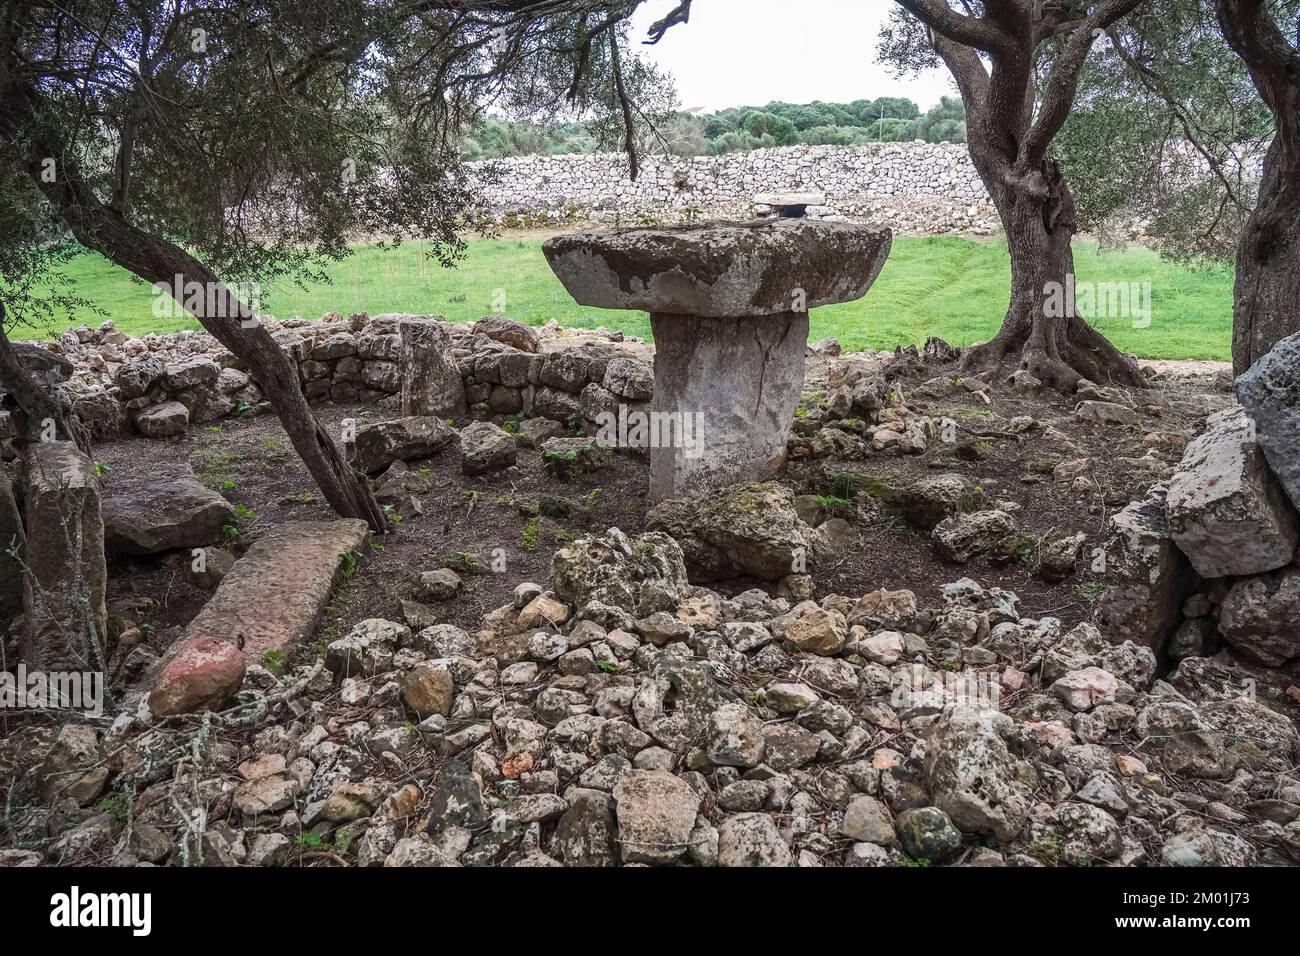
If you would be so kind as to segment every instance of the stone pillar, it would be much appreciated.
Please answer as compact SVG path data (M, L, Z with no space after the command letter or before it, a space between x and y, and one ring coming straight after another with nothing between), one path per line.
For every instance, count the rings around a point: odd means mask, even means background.
M106 571L100 485L93 462L70 442L39 442L28 447L26 454L27 573L23 590L26 621L23 656L29 668L45 670L103 670L107 625L105 601Z
M449 335L437 322L428 320L405 320L400 323L401 349L400 363L402 416L462 417L468 413L463 381L452 355Z
M22 612L23 578L20 559L9 552L14 551L21 557L25 547L25 536L8 472L4 465L0 463L0 642L4 638L15 617Z
M666 437L665 420L676 429L679 419L663 417L681 415L682 428L671 447L650 447L650 503L668 498L701 494L726 485L766 480L774 476L785 459L787 442L804 378L809 321L807 313L788 312L763 317L718 319L656 313L651 318L656 347L653 410L656 438Z

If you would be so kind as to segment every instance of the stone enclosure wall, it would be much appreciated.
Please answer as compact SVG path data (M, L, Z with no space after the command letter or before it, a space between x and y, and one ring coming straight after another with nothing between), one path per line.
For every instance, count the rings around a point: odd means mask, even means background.
M24 362L50 384L61 382L76 412L96 440L112 440L134 431L153 439L183 434L187 427L234 416L270 411L256 382L252 381L238 360L206 332L188 332L130 337L108 324L66 331L58 342L24 345ZM471 417L519 414L567 423L573 415L593 421L602 410L647 402L654 390L651 365L630 357L613 342L592 341L543 351L540 335L562 337L560 329L535 329L506 319L486 318L470 327L440 321L451 342L451 355L462 378ZM303 390L312 402L373 403L396 400L401 387L399 323L410 315L328 314L317 322L298 318L266 322L275 340L298 367ZM9 437L12 429L6 413L0 413L0 438Z
M797 189L825 192L827 205L808 210L813 217L864 217L907 233L934 235L961 233L990 234L997 226L997 216L963 144L873 143L854 147L804 145L696 158L648 157L636 183L629 179L626 158L620 154L533 156L470 163L471 174L486 199L488 219L511 226L542 226L568 220L618 221L629 224L720 218L753 218L756 193Z

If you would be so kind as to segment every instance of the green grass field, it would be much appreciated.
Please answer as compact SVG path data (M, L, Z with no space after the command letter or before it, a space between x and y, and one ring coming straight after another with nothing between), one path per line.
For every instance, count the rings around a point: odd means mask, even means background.
M299 288L288 282L262 291L262 308L282 318L297 315L314 318L331 311L405 312L442 315L455 322L469 322L487 314L503 314L534 325L555 318L566 326L611 328L648 338L649 320L644 313L590 309L575 305L547 267L537 239L471 240L467 258L457 269L446 269L426 258L421 244L405 244L396 250L364 246L331 270L331 283ZM959 346L988 338L997 330L1006 308L1010 281L1008 251L1001 241L903 237L895 240L890 258L871 292L861 301L813 310L812 340L835 335L847 351L921 343L932 334ZM1116 345L1143 358L1230 359L1233 272L1227 266L1195 271L1163 261L1155 252L1140 248L1098 253L1095 246L1080 243L1075 249L1079 282L1151 283L1152 314L1149 328L1134 328L1132 319L1101 319L1095 323ZM193 320L153 318L151 289L97 256L86 255L73 262L65 274L77 293L96 303L104 314L77 316L92 325L108 317L130 335L199 328ZM17 336L46 333L19 329Z

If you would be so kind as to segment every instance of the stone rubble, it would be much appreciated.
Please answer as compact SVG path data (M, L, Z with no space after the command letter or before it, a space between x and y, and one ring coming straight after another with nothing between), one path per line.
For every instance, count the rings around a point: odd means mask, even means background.
M729 597L689 583L682 548L660 532L632 538L612 529L579 540L555 555L552 587L521 585L511 602L486 614L476 635L442 624L417 633L398 623L371 619L329 645L321 663L302 662L268 685L249 669L241 694L267 702L263 720L238 738L217 732L197 745L198 762L160 763L148 756L165 738L144 714L118 720L112 729L24 727L0 743L0 767L29 762L33 785L65 794L49 810L56 822L129 786L136 796L132 830L106 812L79 818L42 852L44 861L72 863L105 855L119 865L137 862L275 866L321 851L360 866L611 866L1182 865L1300 862L1300 739L1294 723L1248 692L1248 675L1218 660L1187 658L1163 681L1149 646L1112 643L1091 625L1018 617L1015 595L963 579L945 587L940 605L926 608L907 590L791 603L759 592ZM179 814L196 793L209 807L203 832L188 832ZM958 644L947 637L950 623L973 616L977 626ZM987 664L949 664L974 649L987 652ZM123 754L107 770L87 775L109 751Z

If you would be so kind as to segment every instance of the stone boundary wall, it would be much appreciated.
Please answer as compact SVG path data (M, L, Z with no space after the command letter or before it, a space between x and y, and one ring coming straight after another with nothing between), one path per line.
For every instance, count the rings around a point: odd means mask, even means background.
M204 331L128 336L107 322L97 328L86 326L64 332L59 341L24 343L24 363L46 383L64 389L76 413L96 440L111 440L135 432L155 439L183 434L187 427L236 416L269 413L270 407L237 358ZM505 320L494 320L500 339L458 324L441 322L451 340L453 358L463 379L471 418L520 415L567 423L575 416L592 422L601 411L623 404L640 407L653 395L653 369L618 345L619 333L609 333L610 340L542 350L538 333L564 340L559 328L538 330ZM268 331L298 367L303 390L311 401L347 404L395 403L401 388L399 323L410 315L399 314L343 316L334 312L315 322L303 319L267 320ZM13 436L8 414L0 412L0 440Z
M485 197L487 219L510 226L541 226L574 220L617 221L627 224L721 218L753 218L753 197L760 192L806 189L825 192L827 205L808 210L812 216L868 218L909 234L992 233L998 226L997 215L963 145L915 142L840 146L796 146L690 158L648 157L638 181L629 180L626 157L616 153L522 157L469 163L471 178Z

